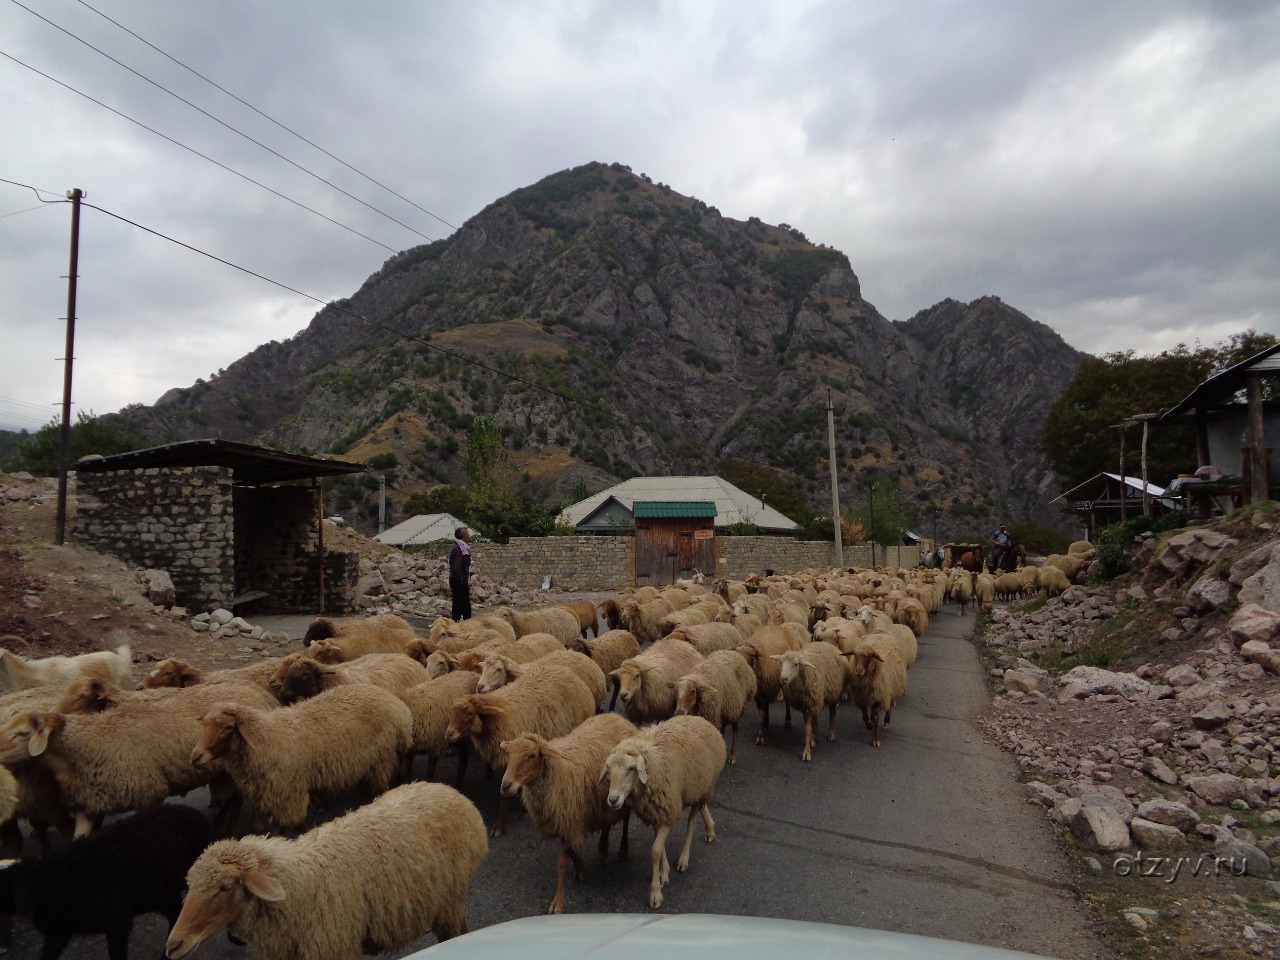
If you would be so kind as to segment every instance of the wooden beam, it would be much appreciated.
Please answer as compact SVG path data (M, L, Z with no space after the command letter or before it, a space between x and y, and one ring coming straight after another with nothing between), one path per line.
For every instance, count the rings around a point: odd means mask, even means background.
M1249 376L1247 388L1251 454L1251 477L1242 479L1249 483L1251 502L1258 503L1269 499L1268 480L1268 464L1266 458L1263 412L1262 381L1260 375Z
M1207 413L1204 407L1198 406L1195 410L1195 426L1197 467L1211 464L1211 457L1208 436Z

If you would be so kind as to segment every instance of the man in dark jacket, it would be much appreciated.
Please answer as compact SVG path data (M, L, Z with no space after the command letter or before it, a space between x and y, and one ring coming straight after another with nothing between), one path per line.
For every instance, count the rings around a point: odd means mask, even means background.
M452 620L459 621L468 619L472 616L469 581L471 561L471 555L469 547L470 533L468 527L462 526L455 530L455 543L449 553L449 578L452 601Z

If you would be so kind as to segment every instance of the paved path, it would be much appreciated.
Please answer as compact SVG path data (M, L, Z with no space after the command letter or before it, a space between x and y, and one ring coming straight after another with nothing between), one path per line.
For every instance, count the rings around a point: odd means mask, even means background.
M740 761L722 775L714 807L718 841L694 846L690 873L672 875L663 911L756 915L832 922L956 939L1066 958L1103 956L1067 886L1068 871L1042 813L1027 803L1012 759L984 741L970 717L989 700L981 662L968 639L974 620L947 610L922 639L907 698L900 704L878 750L871 747L855 707L841 708L835 744L820 739L811 764L800 763L802 725L784 728L776 705L771 743L757 748L755 711L750 709L740 731ZM537 836L523 814L514 815L510 834L494 841L472 889L468 913L473 928L544 911L554 890L556 845ZM568 885L569 912L646 912L650 833L642 824L634 831L631 860L592 867L585 881ZM158 918L150 918L136 927L132 956L156 956L166 935ZM474 766L465 789L489 819L495 808L497 780L486 780ZM197 958L248 958L252 953L219 937L201 947ZM35 957L39 952L27 931L18 932L11 957ZM76 960L106 957L100 941L73 945ZM683 822L668 842L673 861L683 834ZM452 778L453 760L444 760L439 774ZM430 936L397 955L431 944ZM581 851L592 864L594 849Z

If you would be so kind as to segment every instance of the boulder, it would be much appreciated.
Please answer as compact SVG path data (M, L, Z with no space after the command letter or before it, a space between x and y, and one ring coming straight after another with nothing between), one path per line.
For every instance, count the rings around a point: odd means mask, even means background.
M1266 877L1270 875L1271 865L1269 857L1259 847L1233 837L1222 839L1213 849L1214 862L1221 873L1239 876Z
M1229 574L1229 581L1238 587L1264 567L1280 558L1280 544L1270 542L1257 548L1236 561L1232 564Z
M1206 704L1191 715L1192 723L1200 730L1211 730L1223 726L1233 718L1234 714L1229 704L1225 700L1217 699Z
M1179 664L1165 672L1165 678L1168 684L1176 689L1188 687L1200 682L1203 678L1195 669L1188 664Z
M1218 611L1230 601L1232 589L1230 583L1209 574L1196 582L1186 595L1184 602L1191 612L1202 615Z
M1280 613L1280 544L1273 544L1265 564L1241 582L1239 600L1241 604L1254 604L1275 613Z
M1062 676L1058 682L1065 690L1069 688L1075 691L1083 691L1072 693L1075 698L1096 694L1116 694L1132 700L1149 698L1153 685L1131 673L1121 673L1109 671L1101 668L1082 665L1072 669ZM1060 693L1059 700L1072 699Z
M1112 852L1127 849L1131 844L1129 827L1113 807L1103 804L1094 805L1083 804L1064 821L1072 833L1083 843L1091 849L1102 852Z
M1225 632L1237 649L1251 641L1269 642L1280 635L1280 615L1251 602L1240 607L1232 617Z
M1166 851L1179 849L1186 846L1186 840L1182 832L1174 826L1165 825L1136 816L1129 825L1133 840L1139 846L1146 850Z
M1280 674L1280 653L1272 649L1268 642L1261 640L1249 640L1240 646L1239 654L1266 671L1275 674Z
M171 608L176 603L175 587L169 574L166 570L148 569L143 572L145 588L145 594L149 602L165 608Z
M1201 818L1197 813L1185 804L1163 799L1152 799L1139 805L1135 819L1140 818L1146 821L1175 828L1182 832L1192 831Z
M1246 783L1243 779L1226 773L1217 773L1212 775L1186 778L1184 782L1188 789L1207 803L1214 806L1227 806L1234 800L1247 801L1249 794Z
M1163 552L1156 558L1156 564L1177 580L1185 580L1192 569L1201 567L1215 560L1221 553L1238 545L1238 541L1214 530L1202 528L1184 532L1171 538Z
M1142 764L1142 771L1153 778L1169 785L1175 785L1178 781L1178 776L1160 757L1147 757Z
M1038 692L1052 688L1052 681L1048 676L1047 672L1041 671L1045 674L1043 678L1019 669L1009 669L1004 672L1003 681L1006 688L1011 692L1028 693Z

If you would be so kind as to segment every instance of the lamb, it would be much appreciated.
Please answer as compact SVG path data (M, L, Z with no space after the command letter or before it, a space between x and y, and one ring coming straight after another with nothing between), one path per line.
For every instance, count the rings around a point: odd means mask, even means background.
M885 712L884 727L889 727L893 705L905 694L907 687L907 667L897 646L876 635L871 635L854 653L846 655L850 658L850 678L853 700L861 708L865 727L873 732L872 746L880 747L880 725L879 712L882 706Z
M675 681L676 715L694 715L703 717L723 733L727 725L732 728L732 741L728 756L728 764L737 764L736 737L739 723L748 703L756 696L757 680L754 672L744 658L735 650L721 650L709 653L692 671Z
M641 601L634 599L627 599L622 602L621 609L623 627L631 632L642 645L651 644L661 637L659 621L665 616L673 612L674 608L667 600L660 598L648 601Z
M280 666L281 659L266 660L245 667L212 671L202 671L179 660L170 658L161 661L141 679L138 685L140 689L152 689L172 687L188 687L198 684L232 683L255 685L270 690L270 680Z
M515 632L517 639L531 633L549 633L561 640L566 645L581 637L581 627L577 616L572 612L562 607L552 607L542 610L525 613L518 612L508 607L500 607L493 611L493 615L499 617L511 625Z
M718 650L731 650L744 640L743 635L733 624L719 623L708 623L675 628L668 636L668 639L678 640L689 644L705 657Z
M623 823L618 859L627 859L629 811L620 814L607 804L607 790L598 773L617 744L640 731L619 714L608 713L589 718L568 734L550 741L532 732L500 744L509 758L500 789L504 797L521 796L532 823L541 835L561 841L557 865L557 888L548 913L562 913L566 904L565 877L571 862L577 879L583 879L584 863L574 848L582 845L591 833L600 832L598 855L601 864L607 860L609 832L620 818Z
M622 629L622 618L621 609L617 600L607 599L600 603L599 608L600 616L606 623L610 631Z
M412 743L402 762L401 779L406 782L411 779L411 769L414 756L423 755L427 757L427 779L434 779L438 760L446 752L450 745L445 736L455 700L473 694L480 678L478 674L468 671L454 671L443 676L412 687L398 694L409 708L412 719ZM458 745L458 764L454 786L460 789L464 781L470 751L466 743Z
M526 732L536 733L549 739L565 735L596 712L598 700L571 667L544 665L539 669L536 682L528 678L510 684L496 692L462 697L453 702L446 738L451 743L457 743L468 737L479 755L492 770L504 769L508 760L500 744ZM495 837L505 834L509 805L503 797L492 832Z
M393 614L382 614L362 620L353 620L338 624L326 617L318 617L309 626L303 638L303 646L309 646L319 640L330 640L329 644L322 648L322 655L338 655L343 660L351 660L373 653L403 653L407 643L417 638L413 628L405 619Z
M158 911L172 924L180 915L186 872L214 837L208 820L193 808L175 804L165 804L114 822L93 835L32 860L10 861L0 869L0 914L26 913L43 937L42 960L57 960L73 937L105 933L109 960L126 960L134 916Z
M468 887L488 848L482 817L471 802L449 786L414 782L387 792L373 802L294 839L255 836L213 843L188 871L188 896L167 940L166 955L181 960L224 926L263 960L359 960L362 954L397 950L430 930L442 941L467 932L466 901Z
M279 697L281 703L288 705L342 685L355 684L377 685L395 693L430 679L425 667L410 657L398 652L397 654L371 654L351 662L331 666L302 658L290 667L281 686Z
M703 659L702 655L686 642L664 638L645 651L627 660L610 675L617 679L626 715L634 723L648 723L662 720L674 715L675 699L672 683L691 670Z
M1071 587L1071 583L1066 574L1057 566L1047 566L1040 568L1039 581L1040 587L1045 590L1046 594L1051 597L1059 596Z
M722 733L699 716L676 716L648 728L620 742L607 759L600 777L609 781L608 806L617 811L628 805L641 820L655 827L655 837L651 852L652 869L648 905L655 910L664 904L662 888L669 878L670 867L665 848L666 839L685 807L690 809L685 841L675 869L682 873L689 868L694 814L701 813L704 822L706 843L714 842L714 823L709 810L714 788L727 759Z
M408 707L392 692L367 684L348 684L324 692L289 709L264 711L228 702L213 708L203 717L201 737L189 756L189 766L203 771L219 760L241 793L266 822L277 829L298 830L304 827L311 794L326 799L341 799L364 785L377 795L387 789L401 759L412 743L413 720Z
M589 629L594 637L601 633L595 604L588 600L579 600L564 604L563 608L568 610L575 615L579 623L581 637L586 639Z
M736 648L737 652L744 657L757 677L757 690L755 699L759 716L759 724L756 741L757 745L763 745L767 736L769 727L768 713L770 704L779 697L781 691L780 664L771 659L771 655L799 649L801 645L792 633L779 626L765 626ZM790 704L785 707L785 725L790 726Z
M834 725L837 707L847 680L846 662L840 652L831 644L818 643L808 645L801 650L772 655L771 659L779 662L781 689L787 704L803 712L805 727L804 747L800 758L805 762L812 762L812 750L816 743L818 718L823 706L827 706L829 717L826 739L832 742L835 738Z
M502 655L491 655L483 662L476 693L492 692L518 679L530 679L534 681L546 672L567 669L576 675L586 686L598 705L604 698L608 686L606 677L600 667L588 656L577 651L561 649L524 664L520 664Z
M629 631L618 629L611 629L592 640L579 640L569 648L590 656L607 676L612 674L625 660L640 653L640 644ZM616 677L610 676L609 681L613 691L609 706L610 712L615 708L619 692L619 685Z
M110 681L122 687L129 686L131 681L131 652L129 644L121 644L114 652L100 651L72 657L55 656L37 660L28 660L9 650L0 648L0 689L16 691L42 686L63 686L80 677L96 677ZM8 642L19 638L6 636L0 642Z

